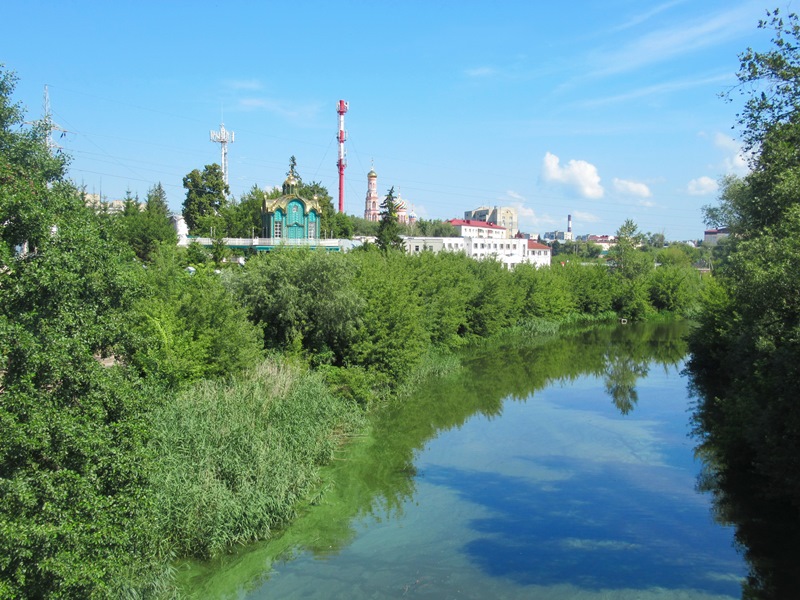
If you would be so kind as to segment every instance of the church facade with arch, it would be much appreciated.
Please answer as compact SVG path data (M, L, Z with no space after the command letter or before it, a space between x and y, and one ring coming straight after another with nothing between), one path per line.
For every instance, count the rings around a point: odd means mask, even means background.
M298 181L292 169L283 185L281 197L273 199L265 198L262 205L262 236L268 238L290 240L318 240L320 236L320 225L321 209L317 200L303 198L297 193Z

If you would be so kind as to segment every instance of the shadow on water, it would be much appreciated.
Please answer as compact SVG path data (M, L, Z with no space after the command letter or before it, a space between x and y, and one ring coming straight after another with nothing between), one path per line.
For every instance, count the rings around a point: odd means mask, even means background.
M354 539L353 521L365 517L381 520L398 516L415 493L415 458L428 442L444 431L462 426L475 414L491 419L501 415L506 399L524 400L553 383L567 384L587 374L602 378L610 400L624 416L637 406L637 382L655 365L674 369L687 353L684 339L688 325L680 322L597 328L565 336L509 341L463 355L462 369L443 379L434 380L407 399L375 414L368 435L353 441L324 473L320 496L300 513L292 525L269 540L205 563L190 562L179 566L179 582L189 597L232 598L262 585L270 576L272 566L305 552L320 557L336 554ZM585 480L579 497L568 498L555 492L544 493L525 481L516 481L499 475L442 471L431 474L441 485L468 486L490 490L502 485L515 493L482 498L501 514L493 520L474 524L492 535L467 547L470 556L489 574L542 582L575 581L576 565L563 561L566 554L559 551L557 559L548 555L547 544L557 543L549 531L577 526L564 516L546 524L533 518L521 530L511 523L510 514L524 511L557 517L559 505L592 501L590 496L613 491L599 485L606 474ZM594 588L637 579L652 585L681 576L680 565L661 564L656 556L638 555L632 564L618 564L620 553L633 557L636 538L629 535L620 538L621 547L607 547L598 552L577 550L573 559L609 563L603 576L585 574L580 584ZM590 529L575 532L576 543L593 544ZM649 506L666 506L667 501L648 497ZM633 503L630 514L641 514ZM504 560L493 560L494 552Z

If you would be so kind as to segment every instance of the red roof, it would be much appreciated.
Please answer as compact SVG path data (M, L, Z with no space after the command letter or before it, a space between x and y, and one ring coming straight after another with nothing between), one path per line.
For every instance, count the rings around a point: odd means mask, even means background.
M528 241L528 245L527 246L529 250L544 250L542 249L551 250L550 246L545 245L529 239Z
M452 219L447 221L454 226L466 226L486 228L500 230L505 230L505 228L501 226L482 221L467 219L469 220L459 219Z

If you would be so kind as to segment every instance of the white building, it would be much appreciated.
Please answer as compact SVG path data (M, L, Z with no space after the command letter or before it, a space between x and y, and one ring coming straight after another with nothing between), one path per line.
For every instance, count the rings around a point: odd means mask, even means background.
M172 214L170 220L178 238L178 246L189 246L189 229L184 217L180 214Z
M453 219L448 222L455 227L459 236L464 237L486 238L493 239L503 239L511 237L510 231L504 227L483 221L467 219Z
M517 209L513 207L497 206L490 207L482 206L471 211L465 211L464 220L470 220L483 221L494 225L498 225L509 231L509 237L514 237L518 232L518 214Z
M435 253L444 251L455 252L462 252L471 258L478 260L489 259L499 261L509 269L513 269L517 265L525 263L533 264L537 267L550 265L551 257L551 251L550 247L531 240L518 238L460 237L424 237L411 236L403 238L408 254L415 254L430 250Z

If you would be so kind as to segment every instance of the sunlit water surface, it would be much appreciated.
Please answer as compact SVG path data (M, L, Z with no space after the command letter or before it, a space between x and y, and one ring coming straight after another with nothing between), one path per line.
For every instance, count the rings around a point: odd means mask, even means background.
M700 466L693 458L693 440L689 437L691 408L682 371L685 348L680 339L684 325L615 329L522 349L506 348L471 357L464 372L430 384L403 407L378 417L372 436L354 442L326 475L326 493L277 538L204 565L187 566L182 573L187 591L198 597L266 599L311 598L511 598L562 599L738 598L745 565L732 546L733 530L714 523L709 497L694 491Z

